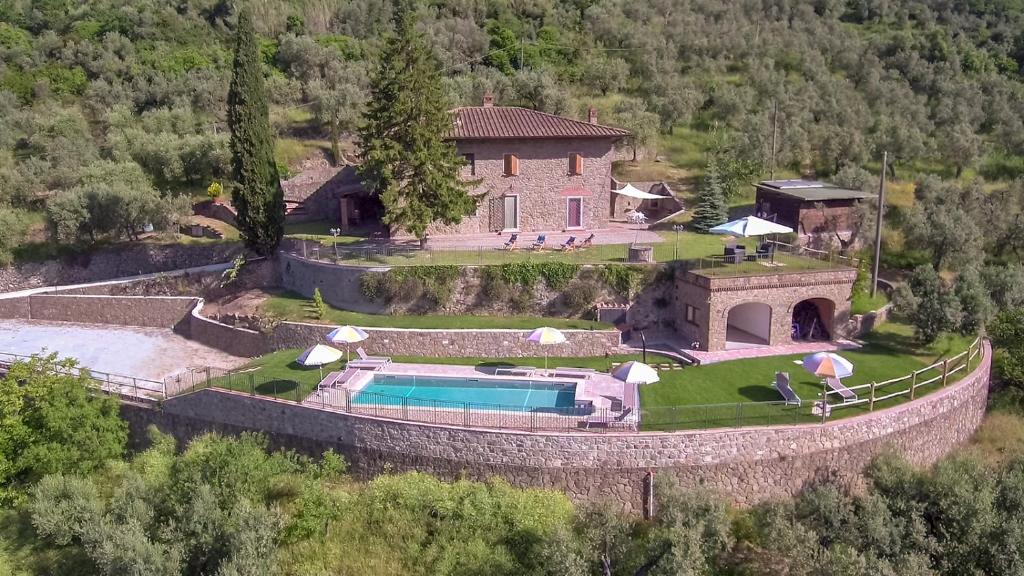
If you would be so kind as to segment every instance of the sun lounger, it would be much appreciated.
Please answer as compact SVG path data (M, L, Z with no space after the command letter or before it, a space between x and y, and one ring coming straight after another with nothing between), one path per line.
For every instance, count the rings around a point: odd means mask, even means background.
M533 243L531 246L531 250L539 250L543 248L546 242L546 235L539 235L537 239Z
M783 397L787 404L793 404L800 407L802 401L796 393L792 389L790 385L790 376L788 372L776 372L775 379L775 387Z
M582 368L574 368L560 367L553 370L552 376L556 377L560 376L580 378L586 379L591 377L596 371L592 369Z
M571 235L561 246L561 250L565 251L569 251L574 250L576 246L575 247L576 237Z
M596 235L592 233L576 247L582 249L591 247L594 239Z
M333 388L343 386L349 380L359 372L359 369L355 367L347 367L344 371L339 373L332 379L321 384L321 387L328 387Z
M825 381L826 385L841 396L844 402L848 402L857 400L857 395L843 384L841 382L838 378L826 378Z
M637 419L631 407L626 407L619 415L614 415L610 413L594 414L585 417L584 422L585 429L589 429L593 426L610 428L615 427L623 427L635 430L637 426Z
M503 246L503 249L508 250L515 250L518 239L518 233L513 233Z
M360 360L365 361L374 361L381 362L386 364L391 362L391 358L383 356L371 356L367 355L365 351L362 347L358 347L356 351L358 356Z
M537 370L534 366L518 366L516 367L500 367L495 369L495 375L520 376L533 376Z

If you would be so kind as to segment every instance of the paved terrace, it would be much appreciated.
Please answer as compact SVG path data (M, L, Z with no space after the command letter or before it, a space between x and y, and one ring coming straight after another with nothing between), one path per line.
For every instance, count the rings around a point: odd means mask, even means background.
M493 368L479 368L474 366L402 363L392 363L382 370L376 371L362 370L343 384L336 387L330 385L342 372L330 372L303 402L308 405L352 413L404 420L461 426L525 429L571 429L585 426L587 414L558 414L539 411L495 410L479 410L446 402L440 407L426 407L374 404L355 405L349 401L371 381L373 374L389 374L478 378L483 375L493 379L527 380L558 382L575 381L577 385L576 402L590 401L594 408L591 414L607 415L613 417L627 411L637 415L639 408L639 397L636 384L626 384L606 373L596 372L587 378L549 377L539 368L535 376L496 376ZM621 401L622 411L613 410L613 402Z
M665 240L656 232L644 229L613 227L611 228L570 232L556 231L520 233L517 245L519 249L528 248L542 234L546 236L545 249L557 249L571 236L575 236L579 244L594 233L593 245L605 245L628 244L636 242L643 244L661 243ZM453 250L502 247L511 235L507 233L503 234L491 233L487 234L463 234L463 235L428 238L427 246L431 249L449 249ZM395 243L403 244L402 240ZM412 243L418 244L418 240Z

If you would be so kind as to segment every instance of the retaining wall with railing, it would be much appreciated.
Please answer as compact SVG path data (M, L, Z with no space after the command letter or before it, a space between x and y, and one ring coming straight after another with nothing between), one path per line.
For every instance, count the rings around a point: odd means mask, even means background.
M609 432L601 434L513 431L431 424L333 411L307 403L298 403L220 389L203 389L166 400L159 411L127 405L123 412L137 438L150 423L185 440L210 429L230 433L253 429L267 433L273 444L315 454L331 448L346 456L357 474L368 476L388 470L423 470L449 478L485 478L497 474L520 486L536 486L564 490L577 501L614 499L629 509L639 510L643 479L648 472L672 478L686 486L714 491L740 505L796 494L808 484L827 478L855 491L863 487L861 472L874 455L892 449L916 465L931 465L970 437L983 417L987 398L991 355L987 344L982 342L975 362L959 381L910 402L848 418L821 423L667 432Z

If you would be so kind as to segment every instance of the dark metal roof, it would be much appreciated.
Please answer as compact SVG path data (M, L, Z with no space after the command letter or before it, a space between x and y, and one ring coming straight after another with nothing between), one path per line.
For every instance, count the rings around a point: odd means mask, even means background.
M449 138L458 140L479 139L538 139L561 138L605 138L616 139L628 136L629 132L625 130L523 108L515 107L481 106L456 108L453 112L455 117L454 129Z
M834 200L852 200L870 198L875 196L875 194L862 191L842 188L828 183L810 180L777 180L773 181L763 181L755 185L756 189L811 202Z

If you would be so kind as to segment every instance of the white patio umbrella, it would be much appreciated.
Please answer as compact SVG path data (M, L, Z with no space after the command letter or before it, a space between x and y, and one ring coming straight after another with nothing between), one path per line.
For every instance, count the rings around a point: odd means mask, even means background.
M635 361L630 361L621 365L611 373L616 378L630 384L649 384L657 382L661 379L656 370L650 366L641 362Z
M554 328L548 327L542 327L534 330L526 337L528 341L543 345L549 345L562 343L566 342L566 337L562 332ZM548 365L547 354L545 351L545 370L547 370Z
M771 234L782 234L794 232L792 228L753 216L749 216L719 225L709 229L709 232L717 234L727 234L745 237L760 236Z
M819 352L805 357L801 363L805 370L817 376L827 378L831 377L838 378L843 378L852 376L854 367L851 362L835 353L827 352Z
M346 325L335 328L326 335L326 339L333 344L346 344L346 361L350 360L350 350L348 345L352 343L360 342L368 338L368 334L360 328Z
M317 344L306 349L295 361L304 366L317 366L320 370L321 381L322 379L322 366L341 359L342 352L333 347L322 344Z

